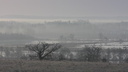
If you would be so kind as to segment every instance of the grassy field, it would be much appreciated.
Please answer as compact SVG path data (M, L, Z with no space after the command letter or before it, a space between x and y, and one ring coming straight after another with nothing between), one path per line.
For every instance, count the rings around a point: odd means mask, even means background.
M128 66L127 62L126 64L113 64L98 62L93 63L87 62L79 62L63 61L27 61L21 60L23 61L19 60L0 60L0 72L128 72Z

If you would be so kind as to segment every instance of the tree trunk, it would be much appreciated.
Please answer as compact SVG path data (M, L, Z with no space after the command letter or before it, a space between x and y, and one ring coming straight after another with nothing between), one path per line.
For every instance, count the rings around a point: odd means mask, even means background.
M38 59L41 60L42 60L42 56L41 53L38 53Z

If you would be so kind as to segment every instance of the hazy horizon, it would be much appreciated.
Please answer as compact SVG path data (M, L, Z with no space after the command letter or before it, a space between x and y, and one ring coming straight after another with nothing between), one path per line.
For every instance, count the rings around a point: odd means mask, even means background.
M16 16L15 18L15 16L11 17L7 16L5 17L0 17L0 21L5 21L10 22L8 21L12 22L10 21L17 22L24 22L32 24L39 23L51 22L58 21L66 22L71 21L69 22L80 21L85 21L89 22L93 24L98 23L104 23L102 24L107 23L115 23L124 22L128 22L128 17L40 17L36 16L38 17L35 17L31 16L33 17L29 16L31 17L23 16L24 17L20 16L21 17Z

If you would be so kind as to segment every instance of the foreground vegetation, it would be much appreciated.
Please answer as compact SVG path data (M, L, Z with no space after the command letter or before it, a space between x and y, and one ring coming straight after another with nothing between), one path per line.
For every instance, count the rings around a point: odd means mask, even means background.
M66 61L34 61L30 60L32 61L24 60L0 60L0 72L128 72L128 65L127 63L123 64L124 63L120 64L114 64L99 62L82 62Z

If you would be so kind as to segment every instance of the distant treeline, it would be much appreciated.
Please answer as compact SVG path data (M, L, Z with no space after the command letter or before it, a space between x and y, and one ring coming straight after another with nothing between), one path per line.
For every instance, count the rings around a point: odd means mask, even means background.
M34 24L19 22L10 22L6 21L8 22L1 21L0 24L0 33L4 34L4 33L8 34L9 33L18 34L16 33L21 34L32 36L37 38L46 39L59 39L59 37L63 35L64 36L66 36L70 34L73 34L75 39L99 39L99 35L102 34L105 38L112 39L128 39L128 22L111 23L94 24L90 23L91 22L84 20L86 21L82 20L77 20L79 21L59 21L47 22Z

